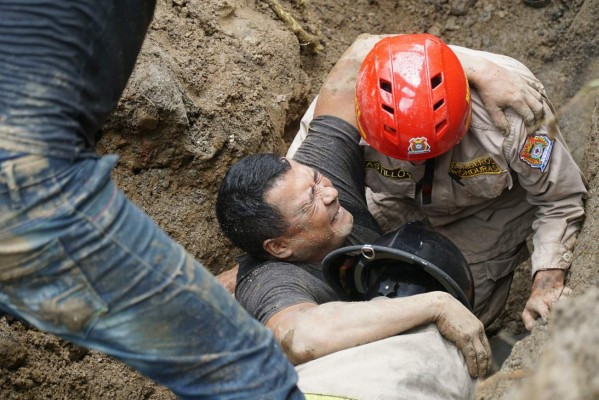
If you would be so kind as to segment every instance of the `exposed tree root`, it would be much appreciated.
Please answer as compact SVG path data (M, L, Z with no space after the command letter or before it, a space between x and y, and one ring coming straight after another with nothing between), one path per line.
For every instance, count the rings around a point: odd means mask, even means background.
M320 52L323 48L320 37L306 32L292 15L283 9L278 0L262 0L267 3L277 15L297 36L301 46L306 46L314 52Z

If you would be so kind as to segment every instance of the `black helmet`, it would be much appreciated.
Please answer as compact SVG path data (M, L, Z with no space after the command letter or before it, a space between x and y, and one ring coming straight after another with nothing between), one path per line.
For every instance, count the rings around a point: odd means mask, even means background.
M421 222L411 222L382 236L372 244L348 246L336 250L327 255L322 262L322 268L325 279L341 297L350 300L366 300L383 295L389 297L403 297L438 290L448 292L471 310L474 303L474 288L473 279L466 259L457 247L446 237L434 231Z

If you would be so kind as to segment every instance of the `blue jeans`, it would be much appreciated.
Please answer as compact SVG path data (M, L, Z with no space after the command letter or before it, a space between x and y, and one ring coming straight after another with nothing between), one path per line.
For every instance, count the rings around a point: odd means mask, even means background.
M0 0L0 308L25 320L39 328L86 347L100 350L122 361L169 388L181 398L246 398L277 399L304 398L296 387L297 375L269 331L249 316L211 274L124 197L109 177L117 157L97 157L93 149L102 120L114 109L130 75L154 10L155 0Z
M215 278L123 195L109 177L116 160L116 155L72 161L33 155L21 155L0 150L0 188L0 308L20 317L42 330L53 333L77 344L104 352L135 368L154 380L167 386L182 398L219 398L286 399L303 397L295 385L297 377L294 369L284 356L270 331L249 316Z

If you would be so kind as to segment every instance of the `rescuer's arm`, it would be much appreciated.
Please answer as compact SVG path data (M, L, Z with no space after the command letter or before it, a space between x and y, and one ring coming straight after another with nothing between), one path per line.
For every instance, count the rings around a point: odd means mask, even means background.
M510 168L516 172L521 186L527 190L527 202L538 207L532 227L534 232L533 238L532 271L533 281L531 295L523 312L522 317L527 329L532 329L536 318L546 319L553 303L563 294L570 290L564 287L564 277L572 262L575 241L584 219L583 200L587 194L585 182L578 167L573 159L560 133L555 139L550 139L547 126L542 126L532 136L528 135L522 121L517 118L512 118L513 131L506 139L504 152L508 153ZM545 112L550 115L551 111L548 107Z

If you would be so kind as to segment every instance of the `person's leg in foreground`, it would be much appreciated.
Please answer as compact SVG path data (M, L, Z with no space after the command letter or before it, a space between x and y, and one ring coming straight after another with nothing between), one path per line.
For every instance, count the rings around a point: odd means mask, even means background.
M297 375L270 332L247 314L203 266L197 262L119 191L109 176L117 156L96 156L93 151L95 134L104 118L114 109L130 75L154 9L154 1L32 0L0 0L0 308L25 320L39 328L86 347L100 350L130 365L183 398L303 398L296 386Z

